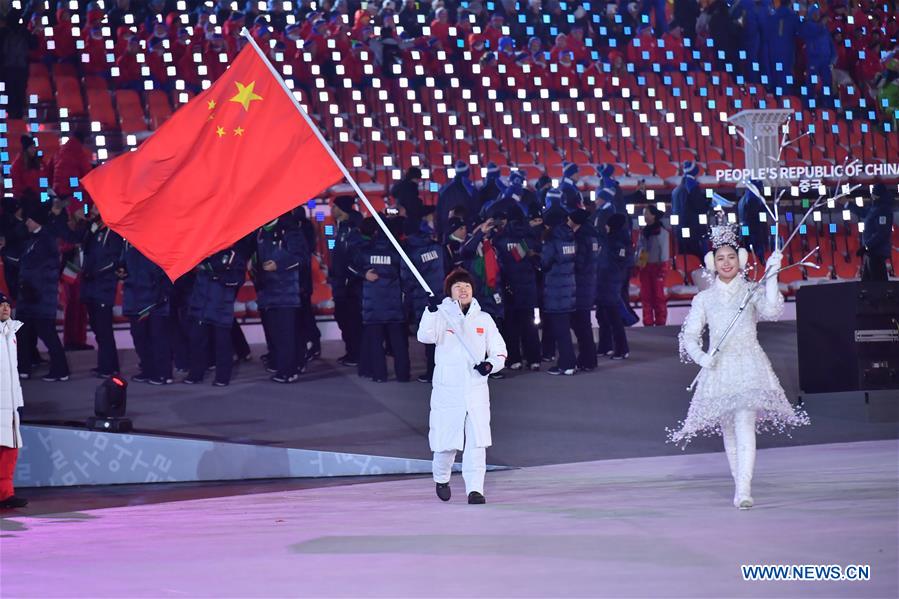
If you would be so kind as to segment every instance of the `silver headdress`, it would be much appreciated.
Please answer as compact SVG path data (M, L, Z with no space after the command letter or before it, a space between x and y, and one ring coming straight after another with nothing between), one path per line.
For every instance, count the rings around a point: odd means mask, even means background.
M737 226L727 223L723 212L719 212L717 216L717 223L711 227L710 240L713 251L725 246L730 246L736 250L740 248L740 239Z

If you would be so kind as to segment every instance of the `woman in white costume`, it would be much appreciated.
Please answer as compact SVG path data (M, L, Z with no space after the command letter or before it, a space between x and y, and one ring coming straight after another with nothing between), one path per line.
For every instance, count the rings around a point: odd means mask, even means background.
M773 274L751 295L744 311L728 333L718 352L713 352L754 284L744 278L743 273L748 257L746 250L740 247L736 231L730 226L713 227L712 249L705 257L706 269L718 275L710 287L695 296L679 337L682 360L698 363L702 368L686 419L678 430L669 432L669 441L685 445L698 434L721 434L735 487L734 505L742 510L753 506L751 487L756 451L756 432L768 430L784 431L789 427L808 424L807 414L791 406L757 338L757 322L761 320L777 320L783 311L784 299L778 288L777 274ZM776 273L782 262L782 255L776 251L767 260L765 273ZM702 333L707 325L709 329L709 351L702 350Z
M419 342L436 345L435 366L430 404L430 424L429 441L433 456L433 473L438 497L445 502L451 498L449 483L456 452L463 449L462 472L470 504L485 504L484 483L486 471L486 448L491 445L488 375L503 369L506 358L506 345L490 315L482 311L474 295L474 280L466 271L459 269L450 273L444 283L445 298L439 306L433 297L421 319L417 335Z

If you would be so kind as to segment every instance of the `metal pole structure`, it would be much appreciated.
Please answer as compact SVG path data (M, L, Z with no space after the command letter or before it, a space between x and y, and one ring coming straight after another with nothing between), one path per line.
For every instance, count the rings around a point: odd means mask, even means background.
M273 66L245 27L241 33L249 42L273 75L305 121L353 189L399 254L418 282L430 297L435 297L434 293L379 215L329 144L328 144L315 124L299 104L279 73ZM460 334L455 335L474 363L478 364L481 360L476 359L462 337L460 328Z

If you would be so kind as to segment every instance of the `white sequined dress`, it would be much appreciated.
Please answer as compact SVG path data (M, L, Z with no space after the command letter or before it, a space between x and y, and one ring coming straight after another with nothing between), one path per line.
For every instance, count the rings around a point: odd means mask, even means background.
M757 321L777 320L783 311L784 299L780 292L766 294L766 289L758 289L726 338L711 367L702 369L686 418L677 430L669 430L669 441L685 445L695 436L721 434L721 423L729 421L737 410L757 410L756 427L757 432L769 430L784 431L788 428L809 423L808 416L790 404L770 363L757 338ZM716 278L712 286L695 296L679 337L681 358L685 361L703 362L707 355L702 348L703 329L708 325L710 340L709 351L717 345L752 285L740 276L728 283Z

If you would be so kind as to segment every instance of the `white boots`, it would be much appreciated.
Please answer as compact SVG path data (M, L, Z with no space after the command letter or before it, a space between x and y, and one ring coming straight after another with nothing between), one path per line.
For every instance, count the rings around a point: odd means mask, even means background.
M735 483L734 506L740 509L748 509L752 507L751 484L754 468L756 447L755 430L756 411L742 410L734 414L733 422L721 425L725 449L731 473Z

